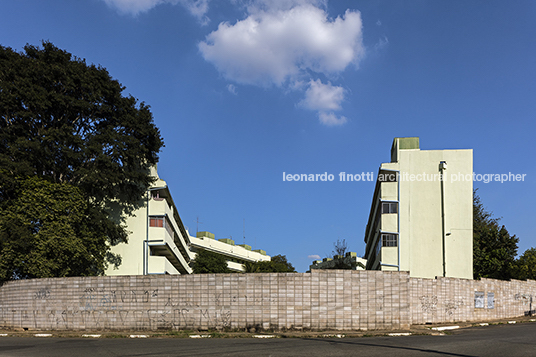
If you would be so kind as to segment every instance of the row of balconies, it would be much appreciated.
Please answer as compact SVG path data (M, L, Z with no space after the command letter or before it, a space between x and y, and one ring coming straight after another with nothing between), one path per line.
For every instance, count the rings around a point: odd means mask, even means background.
M262 250L252 251L250 246L244 245L234 245L233 241L224 239L220 240L215 240L213 236L209 237L198 238L189 236L185 239L175 218L173 209L164 198L152 198L149 202L149 217L167 217L163 224L172 224L171 235L170 230L165 227L149 227L149 244L151 255L149 262L149 272L161 271L172 274L178 272L182 274L188 274L193 272L189 262L196 257L190 248L211 250L223 255L229 257L228 265L230 270L237 271L243 271L243 265L238 261L250 261L252 262L270 260L270 257ZM168 263L164 262L164 259L168 261ZM157 266L150 266L153 264Z
M169 263L162 263L162 259L153 259L156 264L162 268L169 267L170 263L175 268L175 270L183 274L189 274L193 272L189 264L195 255L189 250L189 237L184 238L176 221L174 211L165 199L161 198L157 199L153 198L149 201L149 216L164 217L168 218L164 224L171 224L173 236L169 231L163 227L149 227L149 245L152 256L156 256L165 257ZM172 269L167 269L163 272L174 273ZM149 265L149 273L153 270ZM148 263L152 263L151 258Z

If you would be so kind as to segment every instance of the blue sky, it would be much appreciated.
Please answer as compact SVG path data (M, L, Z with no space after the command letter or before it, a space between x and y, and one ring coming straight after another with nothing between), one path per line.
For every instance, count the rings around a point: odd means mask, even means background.
M46 39L90 63L100 64L127 88L125 92L149 104L165 142L159 165L160 177L167 181L184 222L195 235L197 216L200 222L199 229L213 232L217 238L233 238L237 244L245 243L274 255L283 254L303 273L316 255L323 257L331 253L335 240L346 239L350 250L364 254L364 233L375 182L283 182L283 173L302 174L377 172L380 163L390 161L390 147L394 137L419 136L421 149L473 148L475 173L526 173L525 182L474 183L483 202L519 240L520 253L536 244L531 206L536 195L534 147L536 102L536 3L532 1L436 1L198 0L48 0L19 0L0 3L0 44L20 51L26 43L37 45Z

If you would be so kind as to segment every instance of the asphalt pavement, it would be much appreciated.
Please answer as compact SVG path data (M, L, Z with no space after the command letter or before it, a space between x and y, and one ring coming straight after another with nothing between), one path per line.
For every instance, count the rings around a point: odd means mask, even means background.
M38 337L34 335L4 336L0 337L0 356L78 356L85 357L108 356L296 356L453 356L467 357L480 356L484 357L505 356L536 356L536 322L527 322L514 324L501 324L464 328L431 335L416 335L360 337L343 337L346 335L333 335L333 337L295 337L253 338L260 335L253 335L248 338L203 338L203 334L195 338L180 338L160 337L144 338L140 335L135 338L113 338L110 334L107 338L81 337Z

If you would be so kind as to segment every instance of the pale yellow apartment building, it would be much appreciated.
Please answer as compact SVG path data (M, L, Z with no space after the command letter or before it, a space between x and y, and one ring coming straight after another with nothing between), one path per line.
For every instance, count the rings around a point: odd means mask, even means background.
M420 150L418 137L394 138L391 150L391 162L380 165L365 235L367 270L392 270L409 271L412 277L434 278L438 276L473 279L473 216L472 212L473 182L473 161L471 149L439 150Z
M211 232L198 232L195 238L191 236L183 223L173 200L167 183L158 177L157 169L153 168L150 173L158 179L148 189L144 204L134 212L133 216L127 218L128 243L121 243L111 248L112 252L121 255L122 263L117 269L111 266L106 270L105 275L138 275L161 274L191 274L193 261L198 251L204 249L226 256L228 267L232 271L239 272L244 270L243 262L269 261L270 257L262 250L253 250L247 245L235 245L231 239L223 239L217 240Z

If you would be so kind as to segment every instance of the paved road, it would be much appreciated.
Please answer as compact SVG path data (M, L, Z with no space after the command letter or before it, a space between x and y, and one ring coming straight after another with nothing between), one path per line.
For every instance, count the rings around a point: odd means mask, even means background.
M512 325L501 325L458 330L451 335L437 336L370 337L362 338L322 339L289 338L267 339L184 339L172 338L126 339L39 338L31 337L0 337L0 356L88 356L92 357L101 356L252 356L256 357L267 356L442 356L457 356L461 357L478 356L487 357L502 356L536 356L536 322Z

